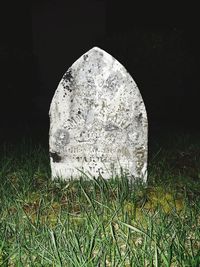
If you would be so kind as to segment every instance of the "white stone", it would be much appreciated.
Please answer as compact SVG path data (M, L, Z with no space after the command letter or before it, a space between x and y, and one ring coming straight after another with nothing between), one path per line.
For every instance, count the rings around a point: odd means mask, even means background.
M138 178L145 182L147 178L147 137L148 125L145 107L140 93L136 84L128 72L117 60L100 48L94 47L77 60L73 64L64 75L60 82L52 100L49 113L50 117L50 128L49 135L50 156L52 179L59 177L66 180L73 178L79 178L83 172L91 178L101 176L106 179L116 175L120 175L122 170L127 174L130 179L134 179Z

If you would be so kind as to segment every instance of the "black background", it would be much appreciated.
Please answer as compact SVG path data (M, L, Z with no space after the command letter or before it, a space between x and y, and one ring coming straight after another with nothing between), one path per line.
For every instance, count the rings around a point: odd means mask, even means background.
M151 135L164 132L199 132L200 128L199 117L199 102L200 96L199 79L199 37L200 33L195 8L186 6L181 9L174 6L160 6L153 7L145 3L141 6L131 5L125 2L119 4L115 1L87 0L82 1L48 0L41 0L31 2L7 2L1 5L0 71L1 75L0 90L0 142L8 141L23 137L38 137L48 141L49 120L48 116L49 106L55 90L63 74L73 63L78 58L94 46L104 49L122 63L134 79L140 90L147 109L149 124L149 130Z

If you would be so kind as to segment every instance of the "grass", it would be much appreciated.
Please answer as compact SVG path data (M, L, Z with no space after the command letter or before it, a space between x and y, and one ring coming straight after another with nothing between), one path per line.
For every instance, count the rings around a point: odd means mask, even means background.
M174 140L170 139L162 145L153 143L149 157L149 174L147 187L139 183L128 186L127 178L123 176L112 180L106 181L100 178L88 181L82 176L79 181L64 182L60 181L51 182L50 175L48 152L45 147L22 142L20 146L2 145L0 154L0 266L83 266L139 266L177 266L200 267L200 144L189 136L182 136Z

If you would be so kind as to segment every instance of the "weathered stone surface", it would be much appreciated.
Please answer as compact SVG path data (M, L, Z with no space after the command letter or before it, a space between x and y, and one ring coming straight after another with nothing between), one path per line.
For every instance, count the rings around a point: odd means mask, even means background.
M61 177L64 179L76 178L80 177L82 170L91 177L92 176L98 177L100 173L103 178L107 179L117 174L121 174L121 169L128 174L131 179L139 178L146 182L147 176L147 133L148 127L146 111L141 95L133 79L122 65L109 54L97 47L94 47L82 56L70 67L61 80L55 93L50 108L50 137L49 141L52 178Z

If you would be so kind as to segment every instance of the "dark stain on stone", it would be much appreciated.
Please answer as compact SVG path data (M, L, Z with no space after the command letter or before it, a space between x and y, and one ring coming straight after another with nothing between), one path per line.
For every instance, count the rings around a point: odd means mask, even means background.
M70 92L72 92L71 85L73 81L73 78L71 69L70 69L64 74L63 79L65 82L63 85L65 89L66 89Z
M81 114L81 111L79 109L78 114Z
M88 57L88 56L86 53L83 57L85 61Z
M57 163L61 161L61 157L55 152L49 152L50 157L53 159L53 162L57 162Z
M63 78L66 82L69 81L70 82L73 78L72 74L71 73L71 69L70 69L64 74Z
M70 92L72 92L72 89L67 85L65 85L64 88L68 90Z
M141 123L141 122L143 115L142 113L139 113L136 117L137 122L140 123Z

